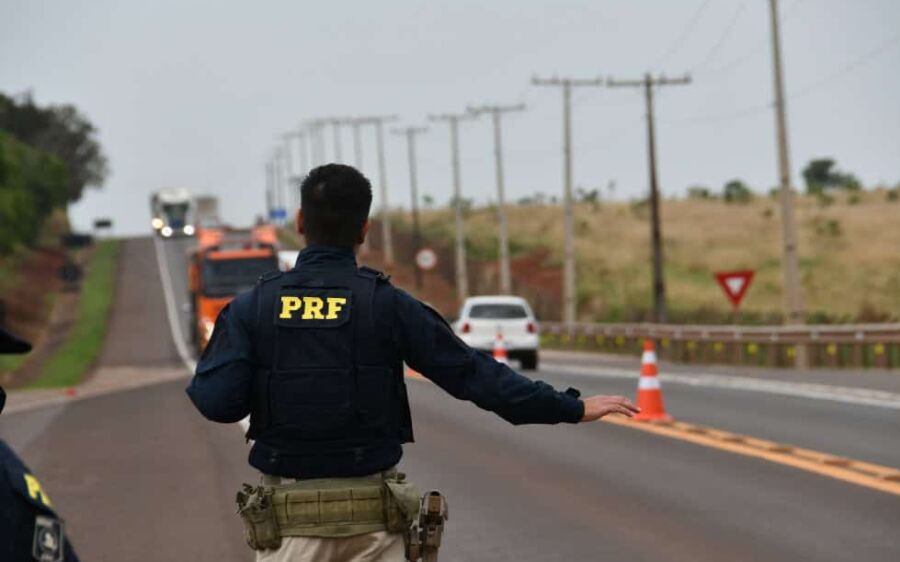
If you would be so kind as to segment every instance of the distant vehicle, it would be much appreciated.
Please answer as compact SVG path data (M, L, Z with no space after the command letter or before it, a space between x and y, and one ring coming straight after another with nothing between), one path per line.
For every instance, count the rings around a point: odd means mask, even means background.
M537 370L539 341L537 322L532 310L525 299L513 296L480 296L468 298L463 304L459 318L453 325L455 332L470 347L488 352L492 352L498 334L502 335L509 357L520 361L524 370Z
M182 188L167 188L154 193L151 197L151 211L152 215L151 224L155 231L164 238L195 235L196 227L194 221L194 201L189 191Z
M199 355L210 340L219 313L238 293L252 287L261 275L279 268L276 231L272 225L261 225L248 230L233 231L201 228L197 230L197 246L189 253L188 282L191 306L191 339Z

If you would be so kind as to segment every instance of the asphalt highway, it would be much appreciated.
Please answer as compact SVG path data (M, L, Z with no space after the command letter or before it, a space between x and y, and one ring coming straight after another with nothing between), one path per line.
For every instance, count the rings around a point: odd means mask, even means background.
M450 514L441 561L651 560L655 561L820 560L900 560L900 497L794 468L610 424L513 427L472 405L457 402L426 381L410 381L417 443L408 446L402 467L423 489L438 488L449 497ZM239 484L256 478L246 463L247 446L238 425L213 425L196 414L183 393L185 379L0 417L0 434L22 453L68 521L68 530L84 560L137 561L204 560L251 560L232 501ZM900 468L900 410L723 387L663 383L668 409L679 419ZM150 370L184 364L173 342L152 240L144 239L125 242L115 306L101 364L130 364ZM574 386L585 392L633 394L637 381L575 371L562 355L537 376L559 387ZM182 331L186 335L185 241L168 241L162 247ZM583 368L597 363L571 360Z

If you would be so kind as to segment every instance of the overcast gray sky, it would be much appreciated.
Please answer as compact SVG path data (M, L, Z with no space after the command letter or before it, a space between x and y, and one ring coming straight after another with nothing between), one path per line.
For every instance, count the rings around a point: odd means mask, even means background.
M95 216L113 216L120 234L149 231L148 194L163 186L184 186L195 192L219 194L226 220L244 225L264 208L264 163L278 135L318 116L397 113L403 124L424 124L427 113L463 110L467 104L526 102L528 111L507 116L503 125L509 200L539 191L561 194L561 95L558 89L529 86L532 74L637 78L646 70L693 74L693 85L660 90L656 104L662 192L676 195L695 183L716 187L737 176L761 191L776 183L767 1L763 0L492 0L343 2L186 0L153 2L4 0L0 5L0 89L11 94L31 89L39 103L75 103L97 126L113 170L103 190L89 192L71 211L77 226L86 227ZM893 0L781 0L792 166L796 182L803 166L811 157L832 156L867 184L900 182L900 2ZM643 100L639 91L592 88L574 94L575 185L594 188L616 181L618 198L641 196L647 185ZM495 188L490 123L485 117L461 129L463 185L466 194L484 202ZM443 204L451 197L447 127L436 123L419 141L420 189ZM392 135L387 146L391 205L409 205L409 187L404 140ZM364 147L364 171L375 181L373 132L368 130ZM349 129L343 139L345 159L353 155Z

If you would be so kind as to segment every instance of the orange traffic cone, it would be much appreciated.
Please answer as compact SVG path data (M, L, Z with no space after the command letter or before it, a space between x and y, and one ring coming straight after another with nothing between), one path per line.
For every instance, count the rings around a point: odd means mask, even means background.
M508 355L505 343L502 334L498 333L496 337L493 349L493 357L496 361L504 364L508 364Z
M668 421L672 419L665 411L661 389L658 378L657 361L654 342L648 339L644 343L644 350L642 356L642 362L638 388L637 403L641 410L634 418L639 420Z

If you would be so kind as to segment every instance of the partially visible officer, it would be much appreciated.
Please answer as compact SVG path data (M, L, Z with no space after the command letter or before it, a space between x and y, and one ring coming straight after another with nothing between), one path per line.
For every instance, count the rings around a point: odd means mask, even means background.
M367 234L372 195L370 182L353 167L331 164L313 169L301 184L301 207L296 216L297 230L308 242L292 271L266 273L252 290L238 295L219 315L211 340L200 360L187 392L202 415L215 422L234 423L250 414L248 438L254 440L248 462L262 473L262 484L239 493L239 508L258 561L404 561L404 532L415 519L408 507L418 505L402 475L394 469L402 457L402 444L414 441L403 368L404 362L456 398L472 402L514 424L593 421L613 412L631 417L638 409L623 397L596 396L582 400L574 388L561 393L545 383L532 381L490 357L465 345L436 311L391 284L383 273L356 264L355 253Z
M0 561L16 562L34 560L41 562L77 562L78 558L64 532L64 523L55 513L49 498L38 480L13 450L4 441L0 440ZM0 354L26 353L31 350L31 345L17 338L0 328ZM5 404L6 393L0 386L0 412Z

